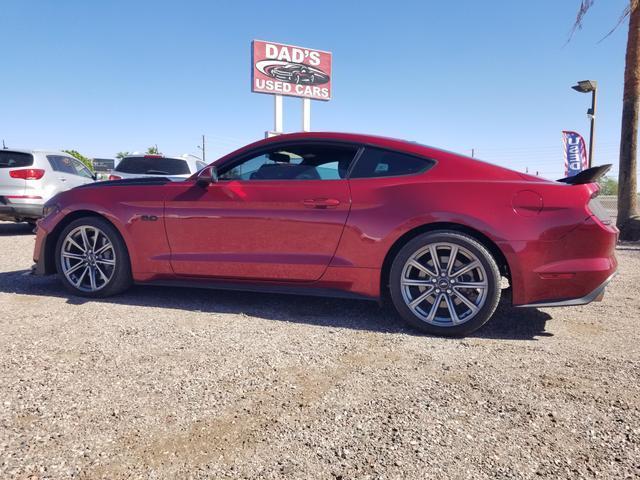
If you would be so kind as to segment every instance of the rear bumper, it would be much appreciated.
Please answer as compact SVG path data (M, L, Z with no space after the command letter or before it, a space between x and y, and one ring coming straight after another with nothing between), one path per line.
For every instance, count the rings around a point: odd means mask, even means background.
M16 219L23 219L27 218L32 219L36 219L42 217L43 213L43 204L11 203L0 203L0 220L7 220L12 221Z
M615 276L616 276L617 272L611 275L597 287L585 296L579 298L546 302L543 301L524 305L518 305L518 307L534 307L538 308L545 307L553 307L576 306L589 304L594 301L598 301L602 299L606 287Z
M555 240L516 241L502 247L510 267L514 306L557 306L582 305L597 299L616 272L617 264L615 248L619 231L612 225L604 225L591 216L585 222L570 230L567 234Z

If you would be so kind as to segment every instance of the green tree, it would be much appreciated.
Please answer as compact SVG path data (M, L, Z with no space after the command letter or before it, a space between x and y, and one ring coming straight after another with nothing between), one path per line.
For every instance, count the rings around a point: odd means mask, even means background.
M611 177L605 177L599 182L600 188L600 195L618 195L618 181Z
M94 171L92 161L87 157L86 157L75 150L61 150L66 153L81 161L89 170L93 172Z
M125 157L130 155L131 154L127 151L121 151L116 154L116 158L121 160L121 159L125 158Z
M628 18L629 26L627 41L624 80L623 104L619 163L618 192L618 208L617 225L620 230L620 238L624 240L640 240L640 216L638 214L637 177L637 157L638 119L640 112L640 0L629 0L627 5L615 26L605 37L609 36L621 24ZM584 17L592 6L595 0L581 0L580 5L571 35L577 30L581 29Z
M159 154L159 150L156 144L155 146L151 146L147 149L146 154L151 155L157 155Z

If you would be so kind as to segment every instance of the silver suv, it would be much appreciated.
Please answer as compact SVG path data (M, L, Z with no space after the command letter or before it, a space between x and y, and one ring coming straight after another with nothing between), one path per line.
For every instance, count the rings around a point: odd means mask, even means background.
M166 177L174 181L184 180L205 167L205 163L195 157L187 155L180 157L166 157L162 155L133 155L122 158L110 175L108 180L115 180L127 178L148 177Z
M33 150L16 150L0 149L0 220L33 223L42 216L44 203L56 194L80 185L95 181L95 176L83 163L66 153L55 151Z

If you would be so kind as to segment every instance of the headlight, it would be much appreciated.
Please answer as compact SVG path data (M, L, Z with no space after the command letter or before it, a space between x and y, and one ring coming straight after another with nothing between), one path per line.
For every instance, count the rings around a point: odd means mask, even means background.
M51 205L45 205L43 209L43 217L46 217L52 214L59 212L59 208L57 204L53 204Z

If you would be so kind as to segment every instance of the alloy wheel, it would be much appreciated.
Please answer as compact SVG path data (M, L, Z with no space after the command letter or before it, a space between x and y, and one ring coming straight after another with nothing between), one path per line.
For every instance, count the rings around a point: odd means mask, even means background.
M416 251L406 262L403 268L401 278L401 292L407 306L420 320L436 326L447 327L459 325L467 322L476 316L486 302L489 285L487 273L480 259L468 249L454 243L439 242L430 244Z
M84 225L76 228L69 232L63 241L60 253L60 260L63 273L68 281L77 289L86 292L95 292L105 287L114 275L116 264L116 256L113 243L103 231L95 226Z

